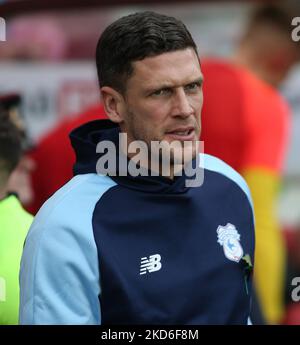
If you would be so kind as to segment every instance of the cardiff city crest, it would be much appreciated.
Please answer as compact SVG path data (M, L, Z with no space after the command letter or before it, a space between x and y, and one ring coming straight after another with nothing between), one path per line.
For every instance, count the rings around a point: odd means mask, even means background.
M218 240L217 242L222 246L223 246L224 253L227 258L232 261L239 262L243 255L243 249L240 243L240 235L237 230L235 226L233 224L227 223L227 225L225 226L219 226L217 229Z

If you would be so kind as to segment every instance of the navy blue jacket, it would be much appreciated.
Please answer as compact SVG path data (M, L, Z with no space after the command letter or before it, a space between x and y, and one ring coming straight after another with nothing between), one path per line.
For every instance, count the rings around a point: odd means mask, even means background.
M74 168L75 176L46 202L37 215L27 237L22 260L20 277L21 287L20 324L229 324L247 324L250 308L251 286L251 268L254 258L254 220L250 194L246 184L240 175L219 159L204 154L200 157L204 168L204 183L198 187L186 187L187 176L178 176L173 180L160 176L104 176L96 173L96 164L101 154L96 154L96 146L99 141L108 139L118 144L119 129L106 119L88 123L72 132L71 139L77 158Z

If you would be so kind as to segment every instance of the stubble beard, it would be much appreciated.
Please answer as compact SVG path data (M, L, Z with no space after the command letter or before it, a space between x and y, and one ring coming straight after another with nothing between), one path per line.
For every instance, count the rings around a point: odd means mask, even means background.
M159 154L157 154L157 150L153 150L152 142L165 143L172 144L163 138L163 133L161 134L161 138L150 138L151 136L143 126L137 126L138 121L136 121L138 115L129 109L127 109L128 129L130 131L130 135L127 130L127 133L129 137L129 141L141 141L145 143L147 147L148 168L152 171L151 166L155 170L159 170L160 173L165 167L166 169L169 165L170 171L174 171L174 168L178 170L195 158L197 154L198 149L196 148L197 142L195 141L189 143L187 148L184 147L184 143L180 141L179 153L174 151L173 149L169 150L159 150ZM199 135L199 126L196 124L195 129L197 136ZM188 153L184 150L193 151Z

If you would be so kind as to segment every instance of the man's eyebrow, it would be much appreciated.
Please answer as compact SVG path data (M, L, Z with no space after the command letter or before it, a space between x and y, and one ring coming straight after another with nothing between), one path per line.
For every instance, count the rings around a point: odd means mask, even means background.
M150 94L155 91L165 89L178 87L180 85L176 85L169 83L163 83L165 84L158 85L155 87L149 87L145 89L145 93L149 93ZM190 81L184 84L183 86L186 86L192 84L197 83L201 85L202 84L204 79L203 76L200 76L200 77Z
M187 83L186 85L194 84L195 83L202 84L204 79L204 77L202 76L192 81Z

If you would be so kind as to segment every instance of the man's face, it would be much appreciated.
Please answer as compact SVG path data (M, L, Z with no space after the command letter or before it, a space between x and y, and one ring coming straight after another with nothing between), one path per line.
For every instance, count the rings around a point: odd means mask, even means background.
M142 60L133 63L133 74L128 80L126 86L126 94L124 98L124 106L123 121L120 125L122 131L127 133L129 143L135 140L143 140L149 148L152 141L166 141L170 144L176 140L180 142L180 146L186 148L183 150L174 150L173 160L186 155L188 151L194 158L197 153L197 148L196 141L199 140L201 124L200 118L203 101L202 84L203 79L198 58L193 49L188 49L171 52L152 57L148 57Z

